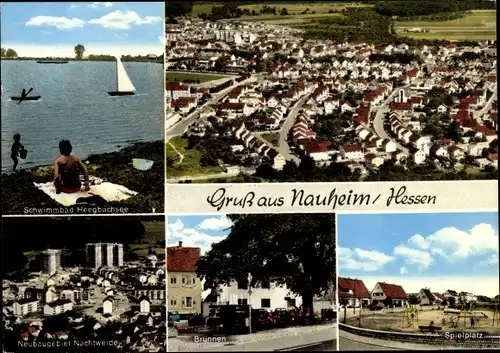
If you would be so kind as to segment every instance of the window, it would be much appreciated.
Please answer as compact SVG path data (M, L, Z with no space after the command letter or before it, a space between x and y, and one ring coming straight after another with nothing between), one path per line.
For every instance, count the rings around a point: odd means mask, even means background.
M261 300L261 308L270 308L271 306L271 300L268 298L264 298L262 299Z
M186 277L182 277L182 284L185 285L186 283Z
M238 299L238 305L248 305L248 299Z
M290 307L295 307L296 305L296 300L295 298L291 298L287 297L289 298L285 298L287 302L287 305Z
M177 302L175 298L171 298L170 301L170 306L175 307L177 306Z
M184 307L187 308L192 308L193 306L193 298L191 297L185 297L184 300Z
M239 281L238 282L238 289L248 289L248 287L247 282Z
M170 279L170 283L173 284L177 284L177 278L175 277L171 277Z
M266 279L264 280L262 280L261 283L261 288L264 289L270 289L270 281Z

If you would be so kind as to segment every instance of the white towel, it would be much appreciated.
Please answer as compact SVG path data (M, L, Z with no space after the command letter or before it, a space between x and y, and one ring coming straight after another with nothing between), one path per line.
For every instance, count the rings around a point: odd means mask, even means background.
M108 202L128 200L131 197L137 195L138 193L127 188L121 185L105 182L101 179L93 176L89 176L90 191L84 191L84 186L82 183L82 190L76 193L56 193L56 189L53 182L39 183L34 183L35 187L46 194L55 201L64 206L67 207L75 205L79 198L86 198L94 196L99 196Z

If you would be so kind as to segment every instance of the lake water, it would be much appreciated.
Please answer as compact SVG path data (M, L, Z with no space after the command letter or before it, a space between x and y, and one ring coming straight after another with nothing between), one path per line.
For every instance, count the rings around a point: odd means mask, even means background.
M29 152L26 160L21 160L20 167L25 168L52 163L59 153L58 144L61 139L70 140L73 146L73 152L82 158L92 154L111 152L127 146L135 142L160 140L164 139L164 86L162 65L154 63L123 63L126 70L136 89L136 94L132 96L110 97L107 92L116 90L116 62L70 62L66 64L38 64L34 61L1 61L1 77L3 88L1 103L2 171L9 171L12 166L10 152L14 133L21 133L21 142ZM19 104L10 100L10 96L19 96L23 88L27 90L33 86L33 90L30 95L40 95L41 99L37 101L25 101Z

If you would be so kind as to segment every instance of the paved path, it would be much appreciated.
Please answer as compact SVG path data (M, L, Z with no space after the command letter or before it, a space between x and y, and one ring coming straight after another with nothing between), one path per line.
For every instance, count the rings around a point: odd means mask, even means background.
M193 338L189 341L177 338L168 340L168 352L181 351L202 351L206 352L229 351L266 351L289 350L294 350L298 347L309 346L314 346L319 350L330 350L330 349L325 349L329 342L335 339L337 335L337 330L336 325L320 325L322 326L302 327L296 327L285 329L260 332L251 335L237 336L230 341L225 343L194 343ZM335 350L336 350L334 345L331 350ZM305 347L304 350L310 350Z
M484 121L481 117L485 114L487 114L490 110L494 100L497 99L497 87L495 86L494 90L491 96L482 109L478 111L474 110L473 113L473 117L480 122Z
M280 349L275 351L337 351L337 340L332 340L324 342L323 342L306 345L284 349Z
M278 151L288 160L292 160L299 164L301 159L292 154L287 140L290 130L294 124L299 111L307 99L308 94L300 99L291 107L290 111L283 124L279 134L279 147L277 147Z
M169 146L173 148L172 149L179 155L179 161L175 164L181 164L184 158L184 155L180 153L172 143L168 142Z
M243 168L241 169L232 171L211 174L205 174L189 176L185 176L167 179L166 183L178 183L182 181L191 180L205 180L234 177L240 174L240 173L244 173L250 175L255 173L255 169L250 168L248 169ZM168 170L167 173L168 175Z
M388 340L378 339L356 335L339 329L339 350L424 350L463 349L465 348L451 346L449 347L443 346L412 343L407 343Z
M220 92L212 94L212 99L208 100L205 104L196 108L194 112L185 117L180 121L176 123L167 130L167 141L174 137L183 135L186 131L189 125L190 125L199 118L200 114L206 106L217 104L220 101L234 88L239 85L245 84L256 79L261 80L263 79L262 75L252 75L251 77L243 81L239 82L235 82L235 84L227 88Z

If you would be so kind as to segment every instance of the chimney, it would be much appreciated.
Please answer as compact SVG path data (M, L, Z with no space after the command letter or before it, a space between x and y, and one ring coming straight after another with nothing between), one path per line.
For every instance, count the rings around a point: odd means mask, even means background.
M178 246L178 247L182 247L183 242L181 241L179 241Z

